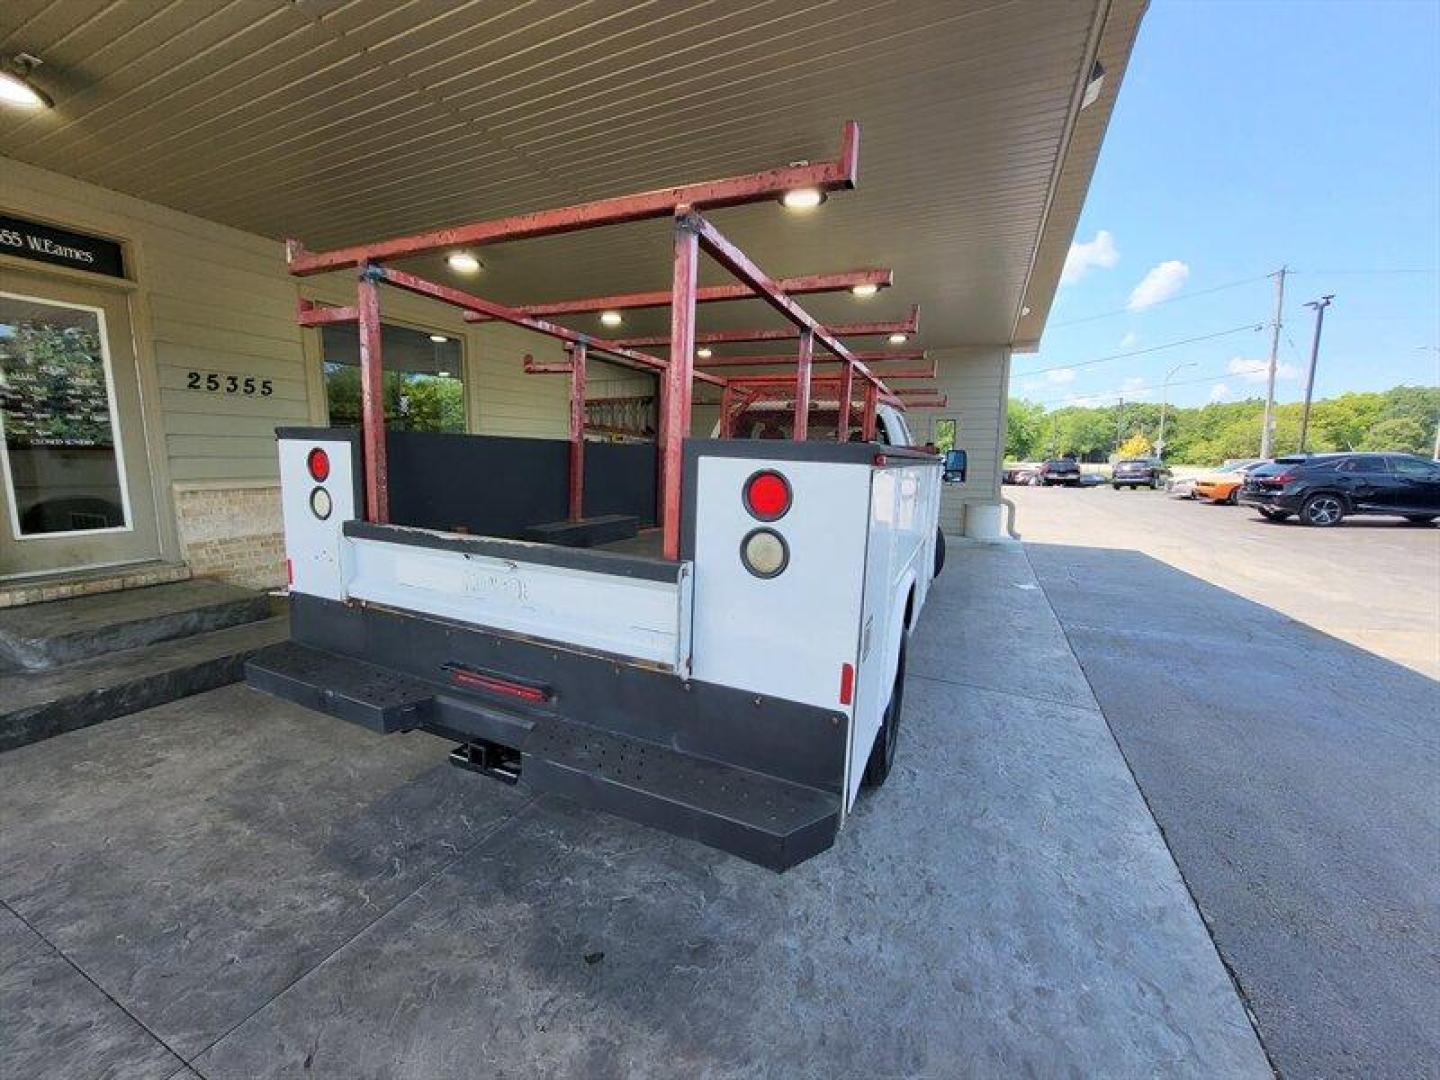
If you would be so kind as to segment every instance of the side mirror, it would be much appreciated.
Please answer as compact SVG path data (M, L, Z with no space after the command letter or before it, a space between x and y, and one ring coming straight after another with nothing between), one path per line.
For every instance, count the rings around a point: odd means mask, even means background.
M945 454L944 465L943 481L951 483L965 483L967 467L967 452L962 449L952 449Z

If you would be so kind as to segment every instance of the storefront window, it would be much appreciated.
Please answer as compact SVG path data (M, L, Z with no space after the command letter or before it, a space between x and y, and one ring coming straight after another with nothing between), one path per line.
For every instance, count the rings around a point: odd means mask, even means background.
M112 408L103 314L98 310L0 293L0 429L3 433L4 472L15 533L19 537L125 528L128 524Z
M450 335L432 334L406 327L384 324L382 328L382 355L385 423L388 429L433 432L465 432L466 423L462 372L463 356L460 340ZM358 328L352 324L338 324L322 327L323 365L330 422L331 426L360 426L361 410Z
M944 454L955 449L958 430L958 420L953 418L936 418L934 425L935 437L934 441L937 451Z

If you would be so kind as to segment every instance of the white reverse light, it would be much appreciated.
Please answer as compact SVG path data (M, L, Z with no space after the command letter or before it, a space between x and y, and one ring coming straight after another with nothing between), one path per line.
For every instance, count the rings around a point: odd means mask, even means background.
M447 257L447 262L451 269L459 273L470 274L479 272L482 268L480 260L468 252L454 252Z

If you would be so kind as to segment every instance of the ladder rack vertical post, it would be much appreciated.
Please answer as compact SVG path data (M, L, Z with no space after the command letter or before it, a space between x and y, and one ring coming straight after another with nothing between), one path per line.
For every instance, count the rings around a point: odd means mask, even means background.
M366 521L379 524L388 523L388 470L384 410L384 393L378 282L368 263L360 271L357 289L357 316L359 340L362 422L362 453L365 475Z

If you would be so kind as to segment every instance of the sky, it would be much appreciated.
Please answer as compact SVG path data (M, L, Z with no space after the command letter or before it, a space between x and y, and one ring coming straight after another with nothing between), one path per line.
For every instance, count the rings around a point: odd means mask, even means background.
M1440 384L1440 0L1187 2L1154 0L1142 25L1039 352L1014 356L1011 395L1057 407L1159 399L1171 369L1168 400L1185 406L1263 396L1275 297L1274 270L1288 265L1276 395L1282 402L1302 399L1315 316L1304 302L1334 293L1325 317L1315 384L1316 399L1348 391Z

